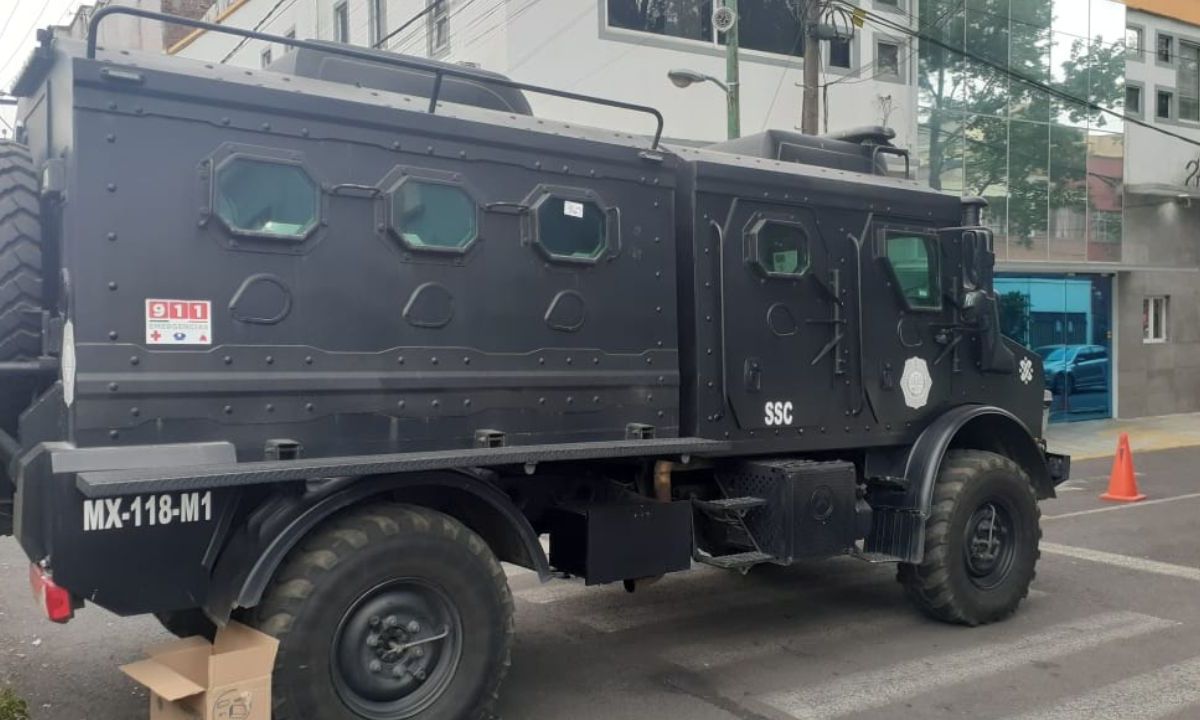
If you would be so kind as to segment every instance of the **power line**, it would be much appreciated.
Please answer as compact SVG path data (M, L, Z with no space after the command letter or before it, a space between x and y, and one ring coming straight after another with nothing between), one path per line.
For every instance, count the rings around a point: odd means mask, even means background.
M436 9L445 5L446 0L432 0L427 6L397 28L382 38L373 45L373 48L379 49L391 39L411 26L422 18L428 15Z
M287 2L289 10L294 5L297 0L278 0L276 3L267 13L252 29L253 32L257 32L263 28L268 22L272 20L272 16ZM225 64L244 47L251 38L245 37L237 43L233 49L220 60L220 64Z
M903 25L892 22L853 4L847 0L834 0L861 13L867 18L875 23L969 59L991 68L1012 79L1018 80L1049 95L1071 102L1097 112L1117 118L1127 123L1148 129L1200 148L1200 141L1161 128L1153 124L1108 108L1045 83L1025 76L1000 63L968 51L964 48L957 48L935 37L929 36Z
M467 0L451 10L447 18L450 28L447 42L452 49L455 45L454 38L461 32L478 24L482 19L489 16L505 5L508 0L500 0L488 11L470 23L457 33L454 29L454 19L459 17L470 7L474 5L477 0ZM396 44L395 52L407 52L408 46L422 37L423 31L418 28L404 37Z
M20 40L13 44L13 50L7 57L3 63L0 63L0 75L3 75L9 68L14 60L18 58L30 37L39 26L46 11L51 9L51 5L48 2L35 17L32 23L30 24L22 35ZM74 0L68 0L66 7L68 9L71 7ZM19 0L9 0L14 3L14 7L19 4ZM7 87L10 83L6 81L3 86Z

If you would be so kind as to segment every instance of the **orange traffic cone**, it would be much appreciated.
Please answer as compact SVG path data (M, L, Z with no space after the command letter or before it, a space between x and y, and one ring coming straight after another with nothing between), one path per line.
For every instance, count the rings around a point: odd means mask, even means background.
M1120 502L1136 502L1146 499L1145 495L1140 493L1137 484L1128 434L1123 432L1120 437L1107 491L1100 496L1104 500Z

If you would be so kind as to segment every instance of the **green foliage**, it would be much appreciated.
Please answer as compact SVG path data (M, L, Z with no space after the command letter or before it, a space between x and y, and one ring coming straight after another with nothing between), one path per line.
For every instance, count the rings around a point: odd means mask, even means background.
M5 688L0 690L0 720L29 720L30 716L27 703L21 699L10 689Z

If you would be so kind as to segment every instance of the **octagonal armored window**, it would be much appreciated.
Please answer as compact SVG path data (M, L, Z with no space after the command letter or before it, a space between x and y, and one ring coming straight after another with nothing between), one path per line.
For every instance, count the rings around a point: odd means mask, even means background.
M750 235L752 260L759 270L770 277L800 277L808 271L811 263L810 238L807 230L802 223L769 219L762 219L753 225Z
M235 156L222 163L216 173L214 198L216 213L232 232L279 239L301 240L316 226L319 214L320 200L318 186L299 164Z
M536 243L552 259L579 262L594 262L602 256L608 247L609 239L608 215L598 203L589 199L567 197L547 192L534 205L536 228Z
M390 201L390 226L393 233L410 249L449 252L465 252L478 236L478 212L476 203L463 188L451 184L408 177L392 191Z

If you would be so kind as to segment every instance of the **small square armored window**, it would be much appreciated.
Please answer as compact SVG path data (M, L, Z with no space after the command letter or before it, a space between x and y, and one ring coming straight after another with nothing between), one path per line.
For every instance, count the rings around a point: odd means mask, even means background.
M536 229L535 236L538 247L552 259L580 262L593 262L599 259L608 247L608 215L598 203L591 200L575 199L548 193L543 195L534 205Z
M794 222L766 219L762 219L753 225L750 234L752 261L761 272L771 277L800 277L806 273L811 264L810 243L809 234L804 225Z
M452 184L412 178L408 178L400 183L391 193L390 208L390 229L409 249L464 253L478 236L478 210L476 202L463 188Z
M936 240L932 236L900 231L888 231L885 236L885 257L901 295L910 309L935 310L941 308L940 273Z
M312 231L318 221L320 202L319 188L302 166L297 164L258 159L242 156L234 156L221 163L216 172L213 199L215 212L233 234L282 239L302 240Z

